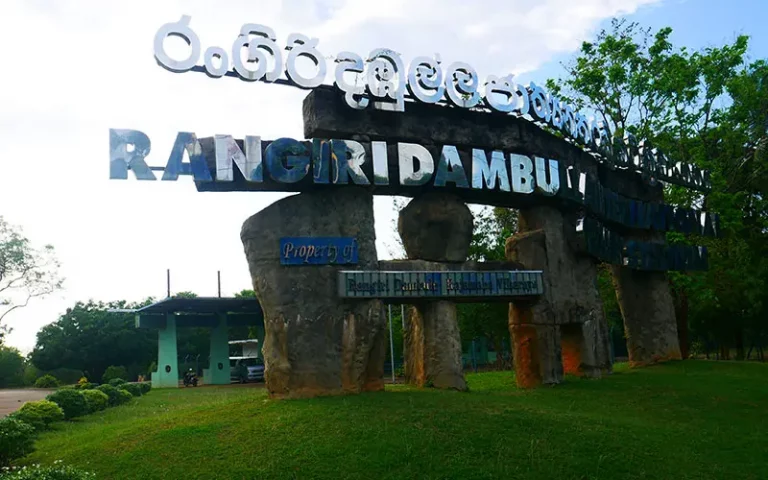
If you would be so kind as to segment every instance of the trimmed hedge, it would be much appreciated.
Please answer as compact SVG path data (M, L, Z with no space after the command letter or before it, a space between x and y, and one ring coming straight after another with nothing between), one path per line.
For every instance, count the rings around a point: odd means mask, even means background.
M128 373L125 367L121 366L109 366L105 371L102 377L102 383L110 383L114 379L120 378L123 379L128 378Z
M119 387L127 383L124 379L120 378L114 378L110 380L109 380L108 384L115 387Z
M142 395L144 395L150 391L152 387L150 382L142 382L138 384L140 386Z
M40 377L35 381L34 386L36 388L56 388L60 386L59 381L51 375L47 374Z
M0 419L0 467L5 467L9 465L11 461L24 456L30 453L34 450L33 444L35 435L35 431L34 427L14 417L7 417Z
M101 385L95 389L104 393L108 396L109 400L108 404L111 407L117 406L127 402L133 397L130 393L110 385ZM119 392L123 392L128 396L127 398Z
M130 392L132 396L137 397L141 397L142 393L140 385L132 383L126 383L124 384L119 386L119 390L120 389Z
M109 406L109 399L108 395L101 391L97 390L84 390L83 394L85 397L89 412L91 413L99 411L104 410Z
M118 404L124 404L130 402L134 397L131 393L123 389L118 389L118 393L120 397L120 403Z
M60 406L52 401L44 400L27 402L17 411L11 415L30 425L38 431L47 429L54 422L64 420L64 412Z
M70 419L88 414L88 407L86 399L82 391L80 391L73 389L60 389L46 397L46 399L55 403L63 410L65 419Z

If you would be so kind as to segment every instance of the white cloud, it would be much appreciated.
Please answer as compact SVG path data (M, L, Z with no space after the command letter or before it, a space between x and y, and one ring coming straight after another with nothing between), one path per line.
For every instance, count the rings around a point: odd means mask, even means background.
M375 47L387 47L402 53L406 62L417 55L441 54L445 63L463 59L476 67L480 75L530 71L558 54L574 50L601 20L659 0L542 0L538 2L515 0L466 2L455 0L410 2L395 0L383 4L360 0L208 1L104 1L4 0L0 28L4 70L0 104L0 214L23 227L34 242L55 244L68 279L65 292L10 315L8 322L15 330L8 342L27 350L33 346L35 332L77 300L125 298L135 300L165 294L165 269L171 267L173 290L192 290L212 296L216 291L216 271L221 269L225 294L249 287L250 281L238 234L243 220L283 195L232 193L227 194L197 193L190 181L145 183L107 180L108 128L133 128L147 132L152 140L151 164L164 164L177 131L192 131L205 136L217 133L262 135L302 137L301 102L306 92L274 85L250 84L229 78L216 80L194 73L174 75L158 67L152 55L152 39L159 26L188 14L204 48L214 45L229 47L242 23L261 23L274 28L282 45L290 33L299 32L320 38L320 49L326 56L348 49L364 56ZM393 215L389 199L376 199L380 257L387 255Z

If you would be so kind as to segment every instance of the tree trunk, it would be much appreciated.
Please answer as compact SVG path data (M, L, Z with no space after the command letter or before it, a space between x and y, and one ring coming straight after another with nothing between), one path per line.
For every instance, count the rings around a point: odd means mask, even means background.
M736 328L735 338L736 350L736 360L742 361L745 359L745 355L744 336L743 327L740 326Z
M730 350L729 346L721 344L719 348L719 359L725 361L730 360Z

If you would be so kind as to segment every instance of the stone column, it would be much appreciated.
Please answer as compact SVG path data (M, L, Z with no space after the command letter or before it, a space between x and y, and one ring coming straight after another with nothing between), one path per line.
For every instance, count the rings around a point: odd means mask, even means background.
M357 240L359 259L356 269L377 269L372 195L362 189L349 187L343 189L305 193L281 199L250 218L244 223L241 235L255 291L264 312L265 334L263 349L266 387L272 397L302 397L379 390L383 390L383 366L386 348L386 318L381 300L343 300L338 297L337 273L345 267L325 265L281 266L279 253L280 238L308 236L353 237Z
M467 391L461 360L462 351L455 302L442 300L426 301L412 301L404 334L405 375L408 382L415 385ZM467 257L473 229L473 217L467 206L455 196L443 193L429 193L413 199L399 214L398 229L409 259L436 262L433 269L448 269L445 262L464 262Z
M673 300L669 288L666 273L634 270L626 267L612 266L612 273L618 302L624 321L630 366L634 367L647 365L668 360L680 360L681 358Z
M523 388L530 388L543 384L558 384L562 382L563 369L559 326L556 322L550 291L552 287L547 266L546 237L543 230L534 230L518 234L508 239L506 245L506 259L523 263L530 270L543 270L544 293L539 299L531 301L525 300L510 304L509 327L513 344L515 373L517 385Z
M527 269L544 271L544 294L534 303L522 302L510 306L510 331L514 343L517 383L523 387L531 387L540 384L556 384L561 382L563 373L592 377L598 377L611 371L607 329L597 285L597 266L592 259L579 253L576 229L576 216L550 207L536 207L519 211L519 233L507 240L506 259L523 263Z
M681 356L674 305L666 272L641 271L622 266L612 265L611 270L618 303L623 317L630 365L634 367L647 365L667 360L680 360ZM629 198L651 203L664 203L664 190L660 181L654 185L638 180L637 176L620 169L603 171L601 178L605 186ZM625 241L636 240L648 242L662 243L666 240L663 233L640 230L629 230L623 234Z
M440 300L420 303L410 307L408 311L408 329L403 340L407 344L405 374L407 382L419 386L431 386L437 388L467 390L461 362L462 350L458 325L456 306L454 302Z

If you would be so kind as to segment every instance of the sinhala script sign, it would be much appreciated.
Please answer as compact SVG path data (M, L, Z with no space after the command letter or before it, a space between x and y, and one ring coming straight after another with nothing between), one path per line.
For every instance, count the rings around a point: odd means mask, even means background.
M459 108L488 108L491 112L518 116L562 132L567 139L578 144L609 168L631 169L640 173L651 183L661 180L704 191L711 189L709 173L693 165L672 162L664 153L629 134L615 138L607 124L587 117L534 83L524 86L515 83L510 75L500 77L489 75L482 85L475 69L465 62L452 62L445 70L439 57L420 56L413 59L407 68L399 54L387 48L376 48L365 59L354 52L340 52L335 56L334 84L343 94L347 104L354 109L371 108L401 112L405 110L406 99L426 103L448 102ZM211 46L202 51L200 39L190 26L191 16L182 16L180 20L161 26L154 37L154 54L159 65L173 72L180 73L195 70L217 79L226 75L235 75L246 81L282 82L306 89L316 88L323 84L328 71L326 59L318 49L319 40L299 33L289 34L284 48L279 47L274 30L267 26L253 23L244 23L230 48ZM180 37L188 44L188 50L185 58L173 58L165 50L165 39L170 36ZM313 73L301 72L296 64L300 56L314 64ZM203 66L197 66L202 56Z

